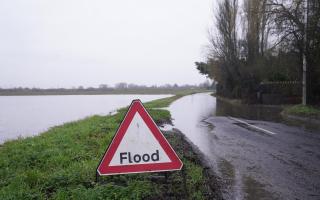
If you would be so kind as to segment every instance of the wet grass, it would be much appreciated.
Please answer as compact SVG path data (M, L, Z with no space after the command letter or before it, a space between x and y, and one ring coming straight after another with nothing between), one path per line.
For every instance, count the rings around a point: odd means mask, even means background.
M290 107L288 107L283 111L287 114L291 115L295 115L303 117L308 117L320 119L320 109L318 107L308 106L309 105L305 106L300 104L299 105L295 105Z
M144 104L146 108L163 108L167 107L174 101L186 95L193 94L193 92L183 92L185 93L181 93L177 94L174 96L166 98L159 99L149 102L145 104Z
M116 115L110 116L93 116L79 121L67 123L63 125L52 128L38 136L22 139L7 142L0 146L0 199L4 200L7 199L204 199L208 198L204 186L205 177L202 172L202 167L194 159L195 155L190 156L191 152L185 151L181 146L182 141L171 134L170 141L184 163L184 167L182 171L162 173L155 173L122 175L102 177L96 183L96 168L104 152L111 140L118 126L125 115L126 109L120 109ZM153 108L166 107L173 101L182 96L176 96L154 101L146 104L149 112L156 122L160 122L170 120L170 113L166 110L153 109ZM165 173L165 178L151 178L155 176L163 177Z

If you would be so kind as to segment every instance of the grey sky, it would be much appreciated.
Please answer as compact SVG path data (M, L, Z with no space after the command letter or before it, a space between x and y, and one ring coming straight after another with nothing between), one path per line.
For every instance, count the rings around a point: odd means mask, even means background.
M0 5L0 87L14 87L18 86L29 87L69 87L81 85L86 86L96 86L101 83L112 84L119 82L126 82L151 85L168 83L191 84L203 82L205 78L198 74L193 62L203 59L203 47L207 41L206 37L212 14L212 0L206 0L77 0L1 0Z

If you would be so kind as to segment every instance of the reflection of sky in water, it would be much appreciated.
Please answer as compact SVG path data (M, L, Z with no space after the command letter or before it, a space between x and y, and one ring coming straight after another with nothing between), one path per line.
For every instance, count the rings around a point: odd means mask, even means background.
M21 135L24 136L30 136L46 130L50 127L83 118L94 114L106 115L115 110L121 107L124 107L129 105L133 99L140 99L144 102L166 97L171 96L172 95L65 95L61 96L4 96L0 97L0 143L8 139L14 139Z
M210 152L210 141L208 136L210 128L203 120L204 120L213 114L215 111L216 100L211 96L207 94L197 94L193 95L187 96L176 101L170 105L169 109L171 113L173 119L174 126L185 134L193 143L199 147L201 151L206 152Z

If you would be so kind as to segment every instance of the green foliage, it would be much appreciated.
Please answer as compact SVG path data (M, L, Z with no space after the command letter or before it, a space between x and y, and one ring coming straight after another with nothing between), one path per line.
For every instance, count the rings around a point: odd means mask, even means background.
M9 141L0 146L0 199L4 200L9 199L139 199L164 196L166 193L165 184L155 183L150 180L150 174L137 174L102 177L99 183L95 182L96 168L107 146L111 141L116 130L124 116L126 109L120 109L116 115L110 116L93 116L76 122L72 122L52 128L46 132L34 137ZM175 96L164 99L154 101L146 104L149 112L155 121L170 120L170 113L166 110L153 108L165 107L181 96ZM199 196L197 189L202 177L200 173L201 167L186 159L185 165L187 169L188 181L188 188L193 191L196 196ZM182 176L180 172L172 172L173 181L166 186L174 188L177 191L182 191L182 184L178 181L182 180ZM180 153L183 159L183 154Z
M300 116L311 117L318 117L320 120L320 109L316 107L310 106L305 106L300 104L298 105L292 106L285 109L285 112L288 114L296 115Z
M205 75L209 77L210 77L211 72L210 68L211 67L207 65L209 64L202 62L195 62L195 64L197 68L197 70L201 73L199 74Z
M171 97L165 98L160 99L145 103L144 106L147 108L164 108L169 106L171 102L172 102L182 97L183 96L194 93L192 92L187 92L183 93L180 93L176 95Z
M205 184L203 176L203 169L197 165L189 161L185 160L184 162L186 165L187 181L187 185L188 191L192 191L192 199L202 199L204 198L202 193L201 192L202 185Z

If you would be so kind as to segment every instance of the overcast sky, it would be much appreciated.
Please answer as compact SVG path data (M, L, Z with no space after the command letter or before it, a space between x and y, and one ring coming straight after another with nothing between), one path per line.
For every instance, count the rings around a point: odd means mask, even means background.
M39 87L46 88L50 87L97 86L102 83L112 85L118 82L124 82L149 85L154 84L176 83L181 84L197 84L204 81L205 77L200 75L193 63L204 59L203 47L207 42L207 31L210 26L212 15L212 0L206 0L70 0L1 0L0 8L0 87Z

